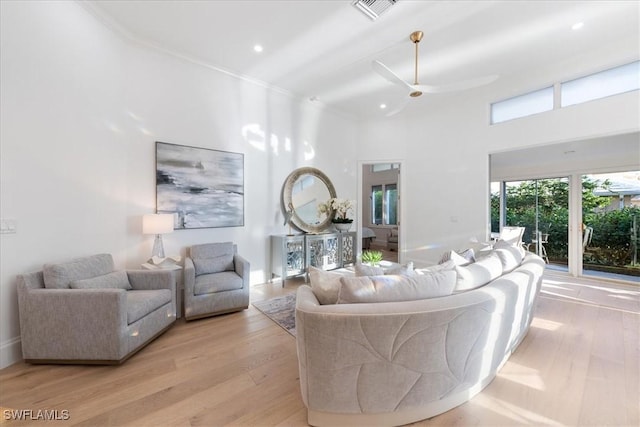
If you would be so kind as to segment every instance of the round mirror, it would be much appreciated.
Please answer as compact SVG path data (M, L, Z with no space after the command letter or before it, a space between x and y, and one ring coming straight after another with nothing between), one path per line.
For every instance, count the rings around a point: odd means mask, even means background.
M331 223L334 213L332 212L327 216L318 216L318 205L336 197L336 191L328 177L318 169L310 167L304 167L295 170L287 177L283 189L282 201L284 212L291 214L291 224L302 231L310 233L318 233L326 229Z

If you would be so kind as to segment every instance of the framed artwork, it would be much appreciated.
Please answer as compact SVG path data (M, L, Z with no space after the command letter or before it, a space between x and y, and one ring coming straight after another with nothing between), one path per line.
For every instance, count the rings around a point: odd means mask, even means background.
M156 142L156 213L174 213L174 229L189 229L244 226L244 154L179 145L161 142Z

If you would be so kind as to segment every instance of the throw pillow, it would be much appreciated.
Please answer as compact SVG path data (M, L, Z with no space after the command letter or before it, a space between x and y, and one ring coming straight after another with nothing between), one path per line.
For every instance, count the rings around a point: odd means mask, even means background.
M208 274L234 270L233 254L227 254L209 258L193 258L196 275Z
M508 273L514 270L523 260L523 256L517 247L509 245L506 247L494 249L494 253L498 256L502 264L503 270L503 274Z
M212 258L224 255L232 255L236 252L234 248L234 244L231 242L223 242L219 243L209 243L194 245L191 246L189 251L191 258L198 258L202 259L207 258Z
M484 242L480 242L476 240L473 240L468 243L469 248L471 248L474 252L474 256L476 257L480 254L484 252L488 252L492 250L492 245L488 243Z
M397 302L432 298L449 295L452 293L456 280L455 272L451 270L411 277L395 275L352 277L344 277L340 279L341 284L337 304L362 303Z
M499 240L494 244L493 248L496 249L514 249L518 252L522 258L524 257L526 252L522 245L518 243L519 244L512 244L507 241L503 240Z
M444 253L440 259L439 264L444 263L448 261L453 261L457 265L466 265L475 262L474 251L470 248L461 252L457 252L452 250Z
M119 289L130 290L132 289L126 271L118 271L87 279L77 280L70 283L70 289L106 289L110 288Z
M449 270L453 270L456 265L455 261L450 260L443 263L427 267L413 270L420 275L430 273L435 273L440 271Z
M312 291L321 305L334 304L338 301L338 296L341 284L340 280L344 275L335 272L325 271L312 266L308 268L310 284Z
M412 276L416 276L417 274L413 268L413 264L411 261L410 263L392 268L385 271L384 272L385 275L398 275L412 277Z
M110 273L114 271L114 263L111 254L100 254L76 259L65 263L53 264L45 264L43 267L43 276L45 288L52 289L68 289L71 282L77 280L86 279Z
M356 263L354 268L356 276L370 276L383 275L384 271L382 267L375 266L359 263Z
M488 283L502 274L502 264L497 254L493 253L478 260L474 263L466 266L454 266L457 275L457 279L454 292L462 292L480 287Z

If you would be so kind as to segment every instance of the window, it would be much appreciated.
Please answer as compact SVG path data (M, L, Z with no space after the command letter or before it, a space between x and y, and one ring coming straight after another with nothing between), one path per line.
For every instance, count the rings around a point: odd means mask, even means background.
M371 223L377 225L397 225L397 200L398 202L397 188L397 184L389 184L385 185L378 185L372 186L371 195L372 204Z
M627 92L640 89L640 60L623 65L576 79L494 103L490 105L491 116L490 123L495 124L551 110ZM559 99L559 103L554 104L554 93Z
M640 60L632 63L624 65L580 78L562 83L561 88L561 106L564 107L634 90L640 89Z
M371 172L380 172L390 170L398 170L401 164L397 163L381 163L379 164L372 164L371 167Z
M553 86L545 88L491 104L491 124L499 123L513 119L527 116L545 111L549 111L553 109L553 96L554 98Z

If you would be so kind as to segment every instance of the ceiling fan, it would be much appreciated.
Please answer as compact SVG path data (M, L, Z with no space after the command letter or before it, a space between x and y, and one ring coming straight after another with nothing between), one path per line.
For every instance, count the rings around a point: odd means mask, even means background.
M496 75L492 75L461 81L455 83L443 85L432 85L420 84L418 81L418 45L423 37L423 31L415 31L410 34L409 40L415 45L415 56L414 79L413 84L409 84L398 76L385 65L381 62L377 60L372 61L372 68L379 74L390 82L399 86L408 91L409 96L404 99L403 103L387 113L387 117L399 112L407 105L411 98L416 98L426 93L432 94L464 90L484 85L494 81L499 77Z

